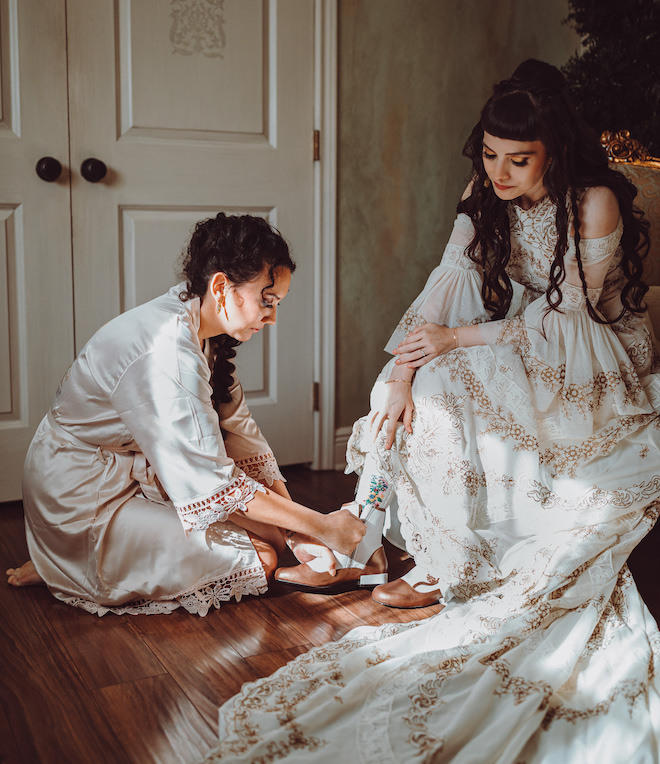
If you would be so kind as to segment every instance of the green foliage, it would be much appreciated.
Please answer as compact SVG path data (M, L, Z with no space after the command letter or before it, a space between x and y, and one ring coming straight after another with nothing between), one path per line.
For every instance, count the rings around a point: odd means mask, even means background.
M576 107L595 131L626 129L655 156L660 156L660 0L568 0L570 12L566 20L582 38L583 49L569 60L562 70L568 80Z

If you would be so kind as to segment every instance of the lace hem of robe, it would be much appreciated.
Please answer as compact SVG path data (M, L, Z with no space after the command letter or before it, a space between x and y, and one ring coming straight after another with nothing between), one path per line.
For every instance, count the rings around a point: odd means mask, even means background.
M269 587L262 566L254 566L185 590L169 599L150 600L146 598L118 606L105 606L77 597L71 597L53 591L55 597L65 603L101 617L107 613L113 613L117 615L145 615L168 614L182 606L189 613L205 617L212 607L219 609L223 602L228 602L233 596L238 603L243 596L264 594Z
M257 491L266 491L259 483L242 473L235 477L226 485L210 496L184 505L174 505L185 530L206 530L213 522L225 522L231 513L238 511L246 512L246 504L255 496Z
M277 480L286 481L279 469L276 459L272 453L266 453L264 454L258 454L235 460L235 464L249 477L261 483L266 483L269 487Z

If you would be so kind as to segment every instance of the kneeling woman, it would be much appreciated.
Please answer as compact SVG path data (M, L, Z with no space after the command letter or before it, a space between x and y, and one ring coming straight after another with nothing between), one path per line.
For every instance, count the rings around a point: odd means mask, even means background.
M274 457L248 410L242 389L234 375L234 347L276 320L277 305L287 293L294 268L285 240L261 218L220 214L196 225L182 266L186 281L159 298L116 317L93 336L65 375L50 410L35 435L25 463L23 495L30 560L20 568L7 570L10 585L45 583L57 599L98 614L167 613L179 607L201 615L233 596L263 593L285 542L281 528L296 532L293 548L303 557L326 552L315 540L349 553L364 535L364 525L345 509L326 516L291 501Z

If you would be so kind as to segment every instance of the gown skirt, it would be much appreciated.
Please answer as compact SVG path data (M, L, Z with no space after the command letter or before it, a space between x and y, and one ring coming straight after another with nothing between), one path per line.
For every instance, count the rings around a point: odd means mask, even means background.
M570 283L573 252L569 250L561 311L549 311L545 295L556 238L554 207L547 197L528 211L511 204L511 275L517 302L503 320L491 322L482 305L480 273L463 252L472 235L469 218L460 215L442 261L398 326L389 349L415 327L427 321L480 333L480 340L435 358L418 369L411 388L415 410L411 435L399 424L392 450L386 450L384 431L374 436L367 416L355 423L347 451L347 465L377 490L395 491L401 535L421 574L437 579L445 607L434 616L414 623L358 627L339 641L310 650L267 678L248 684L220 709L220 744L204 762L318 762L496 764L652 764L660 761L660 630L640 596L626 563L631 551L652 528L660 513L660 360L647 317L628 314L608 325L595 321L587 312L586 299L609 315L620 313L622 222L608 237L580 242L585 274L600 287L587 290ZM372 390L371 410L380 409L394 360L386 364Z

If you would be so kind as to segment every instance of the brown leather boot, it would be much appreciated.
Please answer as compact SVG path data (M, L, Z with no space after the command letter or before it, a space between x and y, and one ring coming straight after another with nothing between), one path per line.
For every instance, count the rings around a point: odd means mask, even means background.
M372 598L381 604L390 607L410 609L431 606L439 603L442 597L441 590L437 588L430 588L438 584L438 579L423 578L417 569L413 568L401 578L375 587L372 592Z
M360 588L372 588L387 578L387 560L383 547L381 546L371 555L364 568L350 567L336 569L336 575L332 576L326 572L317 572L311 569L307 563L277 569L275 573L275 580L283 584L303 591L322 594L334 594Z

